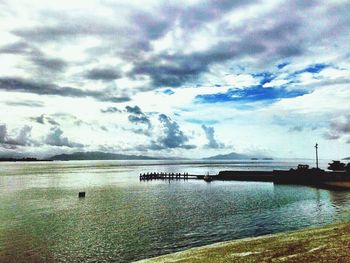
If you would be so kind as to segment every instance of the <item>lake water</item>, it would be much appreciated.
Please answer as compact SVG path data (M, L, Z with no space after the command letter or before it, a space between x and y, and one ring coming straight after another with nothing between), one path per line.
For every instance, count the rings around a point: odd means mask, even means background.
M193 174L215 174L222 170L257 170L288 169L297 165L300 161L245 161L228 162L176 161L77 161L71 162L25 163L0 163L0 262L128 262L208 244L216 242L298 229L305 227L350 220L350 191L337 192L301 186L274 185L273 183L253 182L223 182L215 181L208 183L200 180L158 181L140 182L138 176L142 172L187 172ZM86 198L78 199L78 191L86 191Z

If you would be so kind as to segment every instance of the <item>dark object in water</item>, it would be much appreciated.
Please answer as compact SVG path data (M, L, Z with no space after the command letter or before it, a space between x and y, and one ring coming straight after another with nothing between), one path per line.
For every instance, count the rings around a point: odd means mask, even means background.
M79 198L84 198L86 193L84 192L79 192Z
M203 181L210 182L212 181L212 177L208 175L205 175L203 179L205 180Z

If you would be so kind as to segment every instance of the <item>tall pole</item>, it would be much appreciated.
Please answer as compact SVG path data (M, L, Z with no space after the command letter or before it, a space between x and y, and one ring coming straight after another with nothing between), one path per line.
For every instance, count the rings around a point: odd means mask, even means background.
M315 146L316 152L316 168L318 169L319 168L318 165L318 146L317 142Z

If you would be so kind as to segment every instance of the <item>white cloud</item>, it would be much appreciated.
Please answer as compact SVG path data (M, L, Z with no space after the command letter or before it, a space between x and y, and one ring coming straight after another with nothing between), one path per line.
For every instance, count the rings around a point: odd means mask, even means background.
M237 75L229 75L225 76L224 80L226 85L231 85L236 88L241 88L253 86L259 84L259 80L256 78L249 74L239 74Z
M51 144L76 146L80 144L86 145L86 149L98 149L103 146L114 150L135 151L137 146L146 145L160 137L161 129L158 118L159 114L165 114L178 124L181 130L188 138L187 144L197 144L203 146L208 143L201 127L215 127L215 138L227 146L234 145L236 151L248 151L252 149L267 149L278 154L288 155L288 151L280 148L288 130L299 123L305 126L314 118L319 124L319 130L304 129L289 136L298 144L322 135L321 129L325 127L330 118L349 111L350 92L348 87L350 70L349 57L349 5L347 1L318 2L308 1L284 2L276 1L179 1L172 3L164 1L153 0L141 5L139 1L100 1L88 0L66 1L1 1L0 46L1 63L0 78L22 79L37 83L30 88L22 86L18 90L0 87L0 101L1 121L9 127L10 137L23 142L30 140L39 141L51 132ZM264 91L276 91L270 100L248 102L222 101L215 103L200 103L195 99L199 94L223 96L232 88L241 89L236 96L255 96L245 90L253 86L259 86L263 78L256 75L264 72L275 76L269 81L263 83ZM129 115L124 109L126 105L140 107L153 126L146 133L139 124L130 122ZM29 153L59 152L61 146L27 145L20 152ZM95 69L104 69L120 73L120 77L108 77L104 80L87 78L87 73ZM289 91L305 90L310 94L284 99L278 97L281 85ZM97 92L100 100L89 93L81 93L79 97L59 96L58 88L76 92ZM173 149L173 153L201 156L207 153L199 149ZM326 68L314 73L304 70L314 64L326 64ZM303 148L292 145L293 154L305 154ZM33 117L46 116L44 124L33 122ZM114 107L121 110L105 114L100 110ZM131 98L121 101L102 100L106 98L117 97ZM56 86L55 94L49 93L44 85ZM344 154L348 149L340 141L336 143ZM48 118L60 124L54 129ZM287 63L285 67L277 68L278 64Z

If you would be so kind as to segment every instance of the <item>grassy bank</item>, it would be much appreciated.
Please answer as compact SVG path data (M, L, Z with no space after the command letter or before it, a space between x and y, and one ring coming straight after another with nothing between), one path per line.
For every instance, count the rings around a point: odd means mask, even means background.
M311 228L299 231L238 240L219 243L207 246L191 249L181 252L141 261L139 262L236 262L350 262L350 223L343 223L345 224L331 225L319 228Z
M329 182L325 183L325 186L328 187L335 189L344 190L350 190L350 182L348 181L343 181L339 182L335 181L337 182Z

